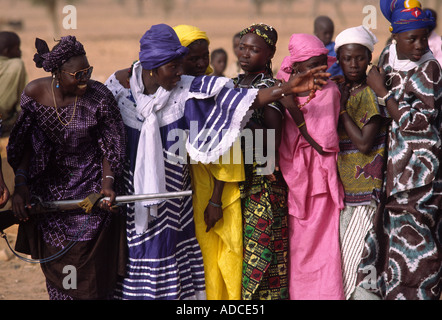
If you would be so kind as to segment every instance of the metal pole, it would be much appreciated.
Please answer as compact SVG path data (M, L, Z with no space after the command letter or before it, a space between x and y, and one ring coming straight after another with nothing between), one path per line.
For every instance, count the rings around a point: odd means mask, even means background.
M192 190L188 190L186 191L172 192L153 194L129 195L117 196L115 200L115 204L118 205L130 203L138 201L150 200L161 199L171 199L189 196L193 195L192 194ZM84 200L62 200L47 202L41 202L40 204L43 208L55 210L74 210L80 208L79 204ZM98 201L110 200L110 197L104 197Z

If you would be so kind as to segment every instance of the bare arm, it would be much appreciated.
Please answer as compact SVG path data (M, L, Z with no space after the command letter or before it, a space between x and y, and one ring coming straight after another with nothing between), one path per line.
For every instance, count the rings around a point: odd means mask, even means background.
M380 127L382 123L382 118L379 116L372 117L361 129L357 126L349 115L346 111L346 104L350 95L349 88L348 86L341 86L340 119L341 123L345 129L350 139L360 152L366 154L370 152L373 146L376 136L379 131Z
M291 77L289 81L281 84L280 86L260 89L256 98L251 107L253 109L260 108L271 103L279 100L286 96L298 93L314 90L321 90L323 85L326 85L329 75L331 74L324 72L328 66L321 66L309 70L303 73L299 73Z

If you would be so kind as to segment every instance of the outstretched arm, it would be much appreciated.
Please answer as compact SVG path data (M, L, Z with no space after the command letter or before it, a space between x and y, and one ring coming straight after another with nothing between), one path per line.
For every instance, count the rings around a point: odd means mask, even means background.
M297 74L291 77L289 81L282 83L276 87L272 87L259 90L256 98L251 107L253 109L257 109L290 95L313 90L321 90L323 85L326 85L327 81L331 74L325 72L328 66L321 66L309 70L305 72Z

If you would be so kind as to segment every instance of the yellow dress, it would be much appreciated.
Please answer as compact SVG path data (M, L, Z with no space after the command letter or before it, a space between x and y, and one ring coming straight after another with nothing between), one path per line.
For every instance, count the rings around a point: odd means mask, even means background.
M196 236L201 248L204 264L207 300L241 300L241 282L242 268L243 246L241 202L238 182L245 180L244 168L242 164L206 164L199 163L190 165L192 177L194 216ZM206 232L207 227L204 220L204 212L213 191L214 185L214 178L225 182L222 196L223 212L223 218L216 223L215 227Z

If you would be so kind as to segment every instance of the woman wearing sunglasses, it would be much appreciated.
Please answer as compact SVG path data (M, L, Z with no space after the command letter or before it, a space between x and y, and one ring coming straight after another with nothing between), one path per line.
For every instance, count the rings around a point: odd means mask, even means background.
M35 259L39 259L46 279L50 299L105 299L112 296L118 272L124 271L123 256L125 235L124 217L110 209L109 202L102 204L87 214L81 210L42 214L37 217L32 214L33 195L44 201L83 199L94 193L100 193L114 201L115 196L114 183L122 172L125 148L125 135L123 122L114 97L104 85L91 79L92 68L89 64L83 45L70 35L62 38L51 51L43 40L36 39L37 54L33 57L37 66L52 74L50 76L34 80L27 85L21 97L22 111L11 133L8 148L8 160L15 172L15 188L12 198L13 210L20 223L16 250L30 255ZM75 267L75 276L67 281L66 266ZM71 250L61 254L63 250L72 246Z

